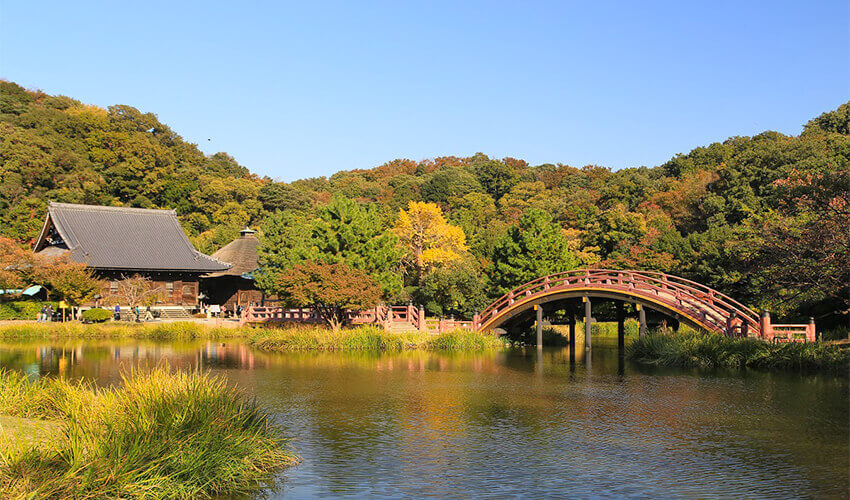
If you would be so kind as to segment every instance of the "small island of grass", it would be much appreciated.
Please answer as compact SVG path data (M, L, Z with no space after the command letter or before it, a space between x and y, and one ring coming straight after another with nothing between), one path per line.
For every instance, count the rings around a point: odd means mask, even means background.
M666 334L657 333L636 339L627 346L627 355L630 359L639 363L663 366L716 368L737 368L776 369L834 373L847 376L850 372L850 349L836 345L825 343L771 343L755 338L737 338L696 331Z

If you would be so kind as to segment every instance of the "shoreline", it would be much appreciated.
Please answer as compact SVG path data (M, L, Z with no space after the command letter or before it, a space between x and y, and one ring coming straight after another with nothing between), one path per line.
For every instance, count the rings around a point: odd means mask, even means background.
M387 351L418 350L478 350L510 347L510 342L502 337L463 330L455 330L438 334L419 332L393 333L374 326L356 326L336 331L327 328L301 325L281 328L235 327L224 327L194 322L177 321L142 324L109 322L100 324L64 323L41 324L30 322L0 325L0 341L52 340L111 340L126 339L163 341L244 339L248 345L261 351L272 352L313 350L330 351L349 351L364 350Z
M502 337L459 329L439 334L418 331L401 333L388 332L376 326L355 326L336 331L325 327L298 325L283 328L223 327L197 322L174 321L143 324L106 322L102 324L17 322L0 324L0 341L77 340L221 341L238 339L259 352L291 352L312 351L335 352L358 351L388 352L417 351L470 352L517 347L517 342ZM731 338L687 329L679 333L652 333L643 338L627 335L626 358L639 364L688 368L742 368L827 373L850 377L850 346L847 342L793 343L775 344L752 338ZM544 328L544 345L562 346L566 343L561 326ZM609 338L608 332L600 328L594 338ZM583 335L577 335L577 345L583 345Z

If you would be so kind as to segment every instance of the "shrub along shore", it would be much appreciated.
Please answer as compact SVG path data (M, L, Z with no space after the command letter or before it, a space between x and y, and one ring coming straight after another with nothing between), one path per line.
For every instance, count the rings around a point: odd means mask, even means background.
M460 329L435 335L421 332L392 333L375 326L357 326L336 331L323 327L302 325L285 328L263 328L249 327L235 328L215 327L189 322L145 324L117 323L93 324L68 323L62 324L12 324L0 326L0 340L14 341L18 340L115 339L162 340L221 340L231 338L245 338L248 344L260 350L273 351L312 350L387 350L392 351L416 349L439 350L477 350L506 347L511 344L506 340L492 335L478 333Z
M754 338L735 338L709 333L691 331L674 334L666 334L656 333L633 341L627 348L627 358L640 363L664 366L688 367L778 369L834 373L850 377L850 349L831 344L817 343L770 343Z
M0 495L4 498L192 498L252 493L269 484L275 472L297 462L265 412L219 378L197 373L178 373L160 368L147 373L129 373L116 388L97 388L89 383L47 378L30 381L25 374L0 370L0 407L7 416L0 417L4 430L0 451Z

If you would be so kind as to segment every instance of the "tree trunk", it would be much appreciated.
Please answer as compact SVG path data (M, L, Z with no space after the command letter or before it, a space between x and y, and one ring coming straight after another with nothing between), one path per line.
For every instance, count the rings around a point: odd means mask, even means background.
M344 326L345 320L344 315L345 311L339 308L331 307L316 307L319 314L332 329L334 331L339 331Z

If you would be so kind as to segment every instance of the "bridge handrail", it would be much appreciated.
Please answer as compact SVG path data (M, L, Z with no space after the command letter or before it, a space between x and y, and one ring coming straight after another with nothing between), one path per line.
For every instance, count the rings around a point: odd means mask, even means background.
M663 276L686 283L693 286L697 289L703 289L713 294L717 297L721 297L723 301L727 302L736 306L739 310L744 312L757 318L759 316L755 311L739 302L733 298L709 287L700 283L677 276L654 271L638 271L643 274Z
M734 312L739 316L746 320L754 327L758 327L759 323L759 317L756 312L732 298L706 286L696 282L672 275L651 271L643 271L639 273L657 282L664 284L669 284L672 278L674 283L678 281L683 283L676 283L678 286L677 291L681 289L689 292L693 291L699 293L708 294L713 300L707 305L712 306L717 304L722 305L729 312ZM690 294L693 299L699 304L705 305L706 304L701 297ZM654 276L661 276L661 279Z
M689 307L698 312L705 312L706 309L730 313L734 312L751 326L758 329L759 317L753 310L724 294L699 283L676 276L654 271L595 269L576 269L541 277L518 286L495 301L482 311L479 316L483 322L504 306L511 304L511 300L529 296L551 287L568 286L584 281L587 285L602 284L626 286L646 285L657 294L659 290L674 294L677 298L689 303ZM711 298L711 302L707 302L694 293L706 295ZM705 318L720 327L725 327L713 319Z

